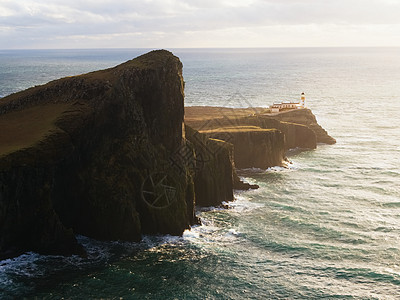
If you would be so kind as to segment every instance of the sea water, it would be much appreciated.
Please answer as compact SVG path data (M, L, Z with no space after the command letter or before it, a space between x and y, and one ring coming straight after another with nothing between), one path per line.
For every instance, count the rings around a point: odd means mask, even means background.
M185 100L186 106L199 105L242 107L266 107L276 101L298 100L302 91L306 93L306 106L312 110L319 122L338 142L334 145L319 145L316 150L303 152L291 151L287 154L291 162L288 168L255 169L241 170L240 175L246 180L261 186L257 190L237 192L228 209L212 208L197 211L203 224L186 231L182 237L164 236L146 236L141 243L101 242L82 236L77 237L88 252L88 258L51 256L29 253L0 262L0 298L88 299L92 298L161 299L400 299L400 48L272 48L268 49L171 49L184 64ZM146 52L147 49L96 50L40 50L0 51L0 95L5 95L61 77L73 75L113 66Z

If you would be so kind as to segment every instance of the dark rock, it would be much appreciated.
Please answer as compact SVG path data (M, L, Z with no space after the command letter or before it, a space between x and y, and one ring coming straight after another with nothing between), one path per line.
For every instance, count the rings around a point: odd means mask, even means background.
M326 130L321 127L318 123L315 116L310 109L300 109L298 110L291 110L280 113L273 116L274 119L279 121L292 123L299 124L306 126L312 130L313 130L316 135L316 143L335 144L336 140L329 135Z
M264 129L254 126L238 126L234 127L226 127L209 130L200 131L209 137L217 139L224 140L233 144L234 161L237 168L252 168L252 167L265 169L274 166L283 166L284 162L285 152L284 136L281 131L274 129Z
M258 189L259 187L260 186L256 184L252 184L242 181L236 173L235 171L234 178L234 183L233 188L236 190L243 190Z
M72 234L77 233L100 239L139 241L142 233L161 233L180 234L196 220L193 210L194 196L194 184L184 160L175 160L173 165L171 159L184 143L183 128L184 101L182 70L182 65L178 58L166 51L154 51L110 69L58 80L0 99L0 121L2 128L0 154L0 252L33 250L43 253L71 254L83 252Z
M233 201L233 196L234 170L234 165L232 155L233 148L232 144L219 140L211 139L186 125L186 138L190 143L194 150L195 155L194 174L195 201L197 206L219 206L222 202Z

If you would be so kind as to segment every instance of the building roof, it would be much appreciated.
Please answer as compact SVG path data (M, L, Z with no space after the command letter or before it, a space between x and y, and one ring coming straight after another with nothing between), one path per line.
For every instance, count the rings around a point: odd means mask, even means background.
M299 102L284 102L280 103L275 103L271 106L276 106L287 105L291 105L289 104L296 105L301 103Z

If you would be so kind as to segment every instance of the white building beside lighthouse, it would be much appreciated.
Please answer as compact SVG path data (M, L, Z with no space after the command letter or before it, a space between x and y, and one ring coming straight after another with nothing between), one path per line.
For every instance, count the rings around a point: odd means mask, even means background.
M284 110L301 109L305 108L305 96L304 91L301 95L300 101L298 102L291 102L287 101L278 103L274 103L274 104L270 106L271 113L277 113Z

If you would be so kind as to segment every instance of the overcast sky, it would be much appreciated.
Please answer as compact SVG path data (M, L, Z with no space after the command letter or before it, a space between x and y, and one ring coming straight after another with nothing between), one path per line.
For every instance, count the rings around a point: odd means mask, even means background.
M17 48L141 48L220 47L298 47L329 46L400 46L400 0L139 0L0 0L0 49Z

